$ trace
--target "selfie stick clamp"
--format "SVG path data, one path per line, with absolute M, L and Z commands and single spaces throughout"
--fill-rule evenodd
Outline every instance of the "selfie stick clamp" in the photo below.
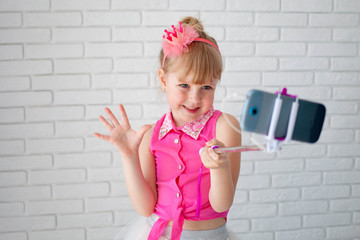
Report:
M 278 95 L 275 101 L 273 110 L 268 134 L 267 139 L 268 140 L 266 145 L 267 147 L 267 151 L 270 152 L 276 152 L 280 150 L 280 145 L 283 143 L 287 143 L 291 140 L 293 133 L 295 125 L 299 104 L 298 97 L 296 96 L 287 94 L 287 89 L 283 88 L 281 93 L 277 92 Z M 277 138 L 275 137 L 275 133 L 281 111 L 282 103 L 281 95 L 288 96 L 294 98 L 295 98 L 295 100 L 292 105 L 290 115 L 289 117 L 287 130 L 285 138 Z

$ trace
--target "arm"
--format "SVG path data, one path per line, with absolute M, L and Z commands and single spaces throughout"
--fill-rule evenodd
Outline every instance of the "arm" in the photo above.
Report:
M 210 168 L 211 187 L 210 188 L 209 197 L 210 203 L 215 211 L 220 212 L 228 210 L 232 205 L 236 189 L 236 186 L 240 170 L 240 152 L 232 153 L 227 153 L 217 154 L 210 146 L 217 145 L 221 147 L 227 146 L 225 147 L 240 146 L 241 144 L 241 135 L 232 129 L 226 121 L 224 116 L 222 114 L 218 120 L 216 126 L 216 139 L 213 139 L 206 144 L 205 151 L 202 151 L 201 156 L 205 167 Z M 232 115 L 227 115 L 228 118 L 233 125 L 237 128 L 239 128 L 239 123 Z
M 97 133 L 93 134 L 97 137 L 113 144 L 119 151 L 122 157 L 123 164 L 126 183 L 129 195 L 133 205 L 137 212 L 142 215 L 147 216 L 151 215 L 154 211 L 157 195 L 156 197 L 155 176 L 155 166 L 154 159 L 148 148 L 150 141 L 152 130 L 150 125 L 146 125 L 142 127 L 137 131 L 134 131 L 131 127 L 123 106 L 119 104 L 120 114 L 122 122 L 121 125 L 111 111 L 107 107 L 105 110 L 111 122 L 111 124 L 100 115 L 99 119 L 109 131 L 111 135 L 104 135 Z

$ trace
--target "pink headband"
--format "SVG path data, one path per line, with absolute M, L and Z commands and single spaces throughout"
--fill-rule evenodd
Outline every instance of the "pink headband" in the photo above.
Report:
M 170 32 L 167 30 L 165 30 L 166 35 L 163 35 L 163 40 L 162 44 L 164 55 L 162 62 L 162 68 L 164 68 L 165 59 L 168 57 L 181 56 L 183 52 L 188 52 L 188 45 L 194 41 L 203 42 L 211 45 L 217 49 L 220 52 L 219 48 L 212 42 L 208 40 L 199 37 L 198 33 L 191 25 L 187 25 L 184 29 L 181 22 L 179 22 L 179 27 L 175 29 L 174 25 L 171 26 L 173 30 Z

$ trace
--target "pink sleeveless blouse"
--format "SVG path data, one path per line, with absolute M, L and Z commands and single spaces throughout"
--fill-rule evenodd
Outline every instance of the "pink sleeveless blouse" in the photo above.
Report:
M 209 200 L 210 178 L 210 170 L 204 167 L 200 158 L 199 150 L 206 145 L 205 143 L 215 137 L 216 122 L 218 118 L 222 113 L 212 108 L 208 112 L 204 114 L 196 121 L 188 123 L 181 127 L 176 127 L 170 113 L 165 114 L 156 124 L 153 133 L 150 144 L 150 149 L 155 158 L 156 166 L 158 199 L 154 213 L 159 216 L 159 220 L 154 224 L 148 238 L 150 240 L 158 240 L 169 221 L 173 220 L 171 240 L 180 240 L 184 219 L 189 220 L 197 221 L 213 219 L 221 217 L 227 217 L 228 211 L 220 213 L 216 212 L 211 206 Z

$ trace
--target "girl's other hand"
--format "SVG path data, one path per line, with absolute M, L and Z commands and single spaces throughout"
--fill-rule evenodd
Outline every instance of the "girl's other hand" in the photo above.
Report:
M 94 136 L 101 139 L 109 142 L 115 146 L 118 149 L 122 156 L 130 157 L 134 157 L 138 155 L 139 146 L 144 135 L 146 131 L 152 127 L 149 125 L 145 125 L 141 127 L 138 131 L 133 130 L 130 125 L 126 112 L 123 105 L 119 104 L 120 115 L 121 121 L 121 125 L 112 112 L 109 108 L 105 108 L 105 111 L 111 121 L 109 123 L 103 116 L 99 116 L 99 119 L 103 124 L 109 131 L 110 133 L 109 135 L 105 135 L 98 133 L 94 133 Z
M 208 142 L 207 142 L 205 147 L 202 150 L 200 154 L 201 158 L 202 161 L 205 167 L 211 169 L 216 169 L 223 168 L 229 166 L 229 163 L 228 158 L 226 153 L 216 153 L 211 147 L 215 145 L 219 146 L 220 147 L 225 147 L 223 143 L 216 139 L 213 139 Z

